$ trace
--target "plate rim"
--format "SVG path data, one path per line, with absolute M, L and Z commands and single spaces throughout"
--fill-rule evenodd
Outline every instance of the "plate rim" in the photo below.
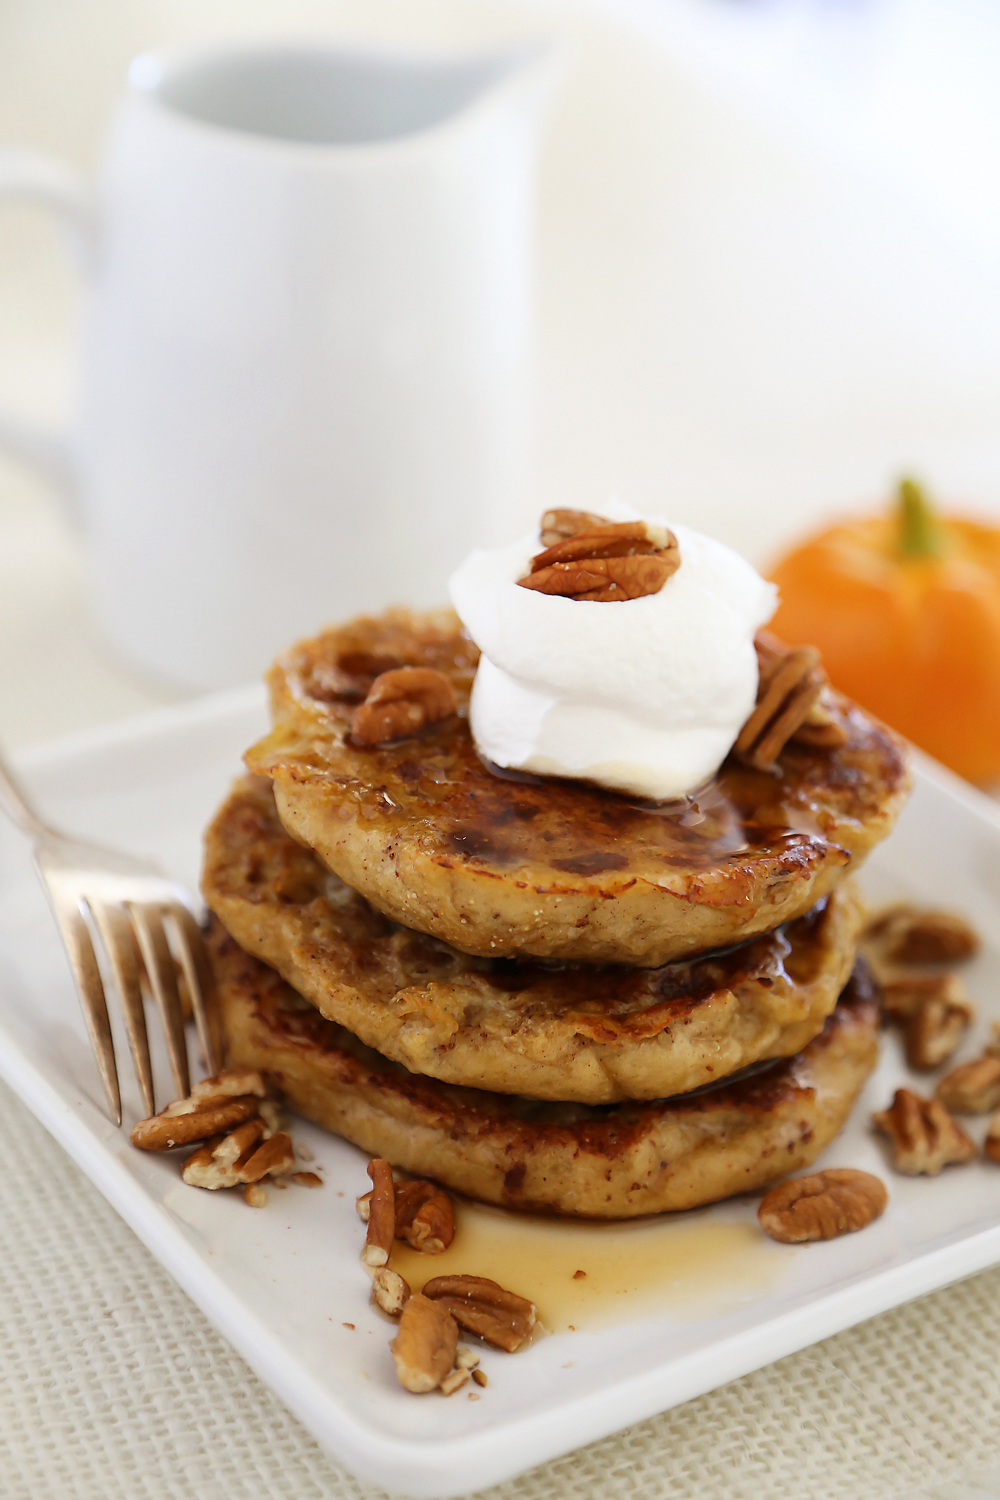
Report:
M 892 1308 L 1000 1262 L 1000 1224 L 965 1235 L 904 1264 L 885 1267 L 762 1322 L 603 1389 L 569 1398 L 556 1414 L 550 1411 L 511 1418 L 493 1429 L 423 1443 L 390 1435 L 342 1408 L 236 1291 L 232 1290 L 155 1201 L 79 1117 L 79 1109 L 101 1111 L 85 1101 L 74 1110 L 25 1053 L 0 1019 L 0 1076 L 66 1152 L 184 1292 L 333 1458 L 363 1480 L 417 1500 L 449 1500 L 497 1484 L 741 1377 Z M 192 730 L 257 710 L 264 702 L 264 688 L 255 684 L 206 695 L 22 747 L 11 757 L 20 771 L 40 771 L 109 749 L 128 749 L 152 737 Z M 913 751 L 915 785 L 927 780 L 970 812 L 1000 841 L 1000 805 L 918 750 Z

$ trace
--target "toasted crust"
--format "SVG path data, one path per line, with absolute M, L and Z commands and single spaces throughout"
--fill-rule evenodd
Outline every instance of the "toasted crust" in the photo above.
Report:
M 852 889 L 841 886 L 804 918 L 721 954 L 650 970 L 616 966 L 547 965 L 470 957 L 434 939 L 401 929 L 384 918 L 286 833 L 277 816 L 269 782 L 259 777 L 238 785 L 207 831 L 203 888 L 206 901 L 240 945 L 269 964 L 323 1014 L 408 1069 L 450 1082 L 536 1097 L 599 1104 L 686 1092 L 763 1059 L 795 1054 L 818 1033 L 851 972 L 861 914 Z
M 626 1218 L 693 1207 L 764 1186 L 811 1163 L 839 1131 L 877 1057 L 877 1003 L 871 985 L 859 967 L 819 1036 L 795 1058 L 774 1064 L 761 1075 L 670 1101 L 594 1108 L 577 1104 L 539 1103 L 445 1084 L 409 1073 L 364 1046 L 345 1029 L 323 1018 L 273 971 L 243 952 L 214 919 L 210 939 L 228 1059 L 261 1068 L 297 1111 L 396 1166 L 485 1201 L 516 1209 L 607 1219 Z
M 451 611 L 422 616 L 396 610 L 376 619 L 362 619 L 295 646 L 270 670 L 274 731 L 246 754 L 247 767 L 274 780 L 278 812 L 289 832 L 390 918 L 478 956 L 535 956 L 652 967 L 742 940 L 805 914 L 890 831 L 909 789 L 903 744 L 890 732 L 840 697 L 834 704 L 848 736 L 844 747 L 830 751 L 792 743 L 780 754 L 780 774 L 754 770 L 731 758 L 707 787 L 689 799 L 653 808 L 575 781 L 494 774 L 477 757 L 465 715 L 478 654 Z M 455 685 L 459 714 L 417 738 L 372 748 L 358 747 L 349 738 L 350 715 L 378 672 L 402 665 L 430 666 L 446 673 Z

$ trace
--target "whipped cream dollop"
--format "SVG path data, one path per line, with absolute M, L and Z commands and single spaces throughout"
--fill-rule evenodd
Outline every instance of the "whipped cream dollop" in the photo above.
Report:
M 777 593 L 740 554 L 702 533 L 681 525 L 669 525 L 679 544 L 680 566 L 657 593 L 618 602 L 587 601 L 546 594 L 518 586 L 543 546 L 537 532 L 503 548 L 473 551 L 449 580 L 453 605 L 482 654 L 470 703 L 471 731 L 480 754 L 500 767 L 584 780 L 653 800 L 678 798 L 697 788 L 718 769 L 754 706 L 759 679 L 754 635 L 776 609 Z M 667 526 L 663 516 L 643 516 L 615 500 L 601 510 L 610 522 L 641 520 Z

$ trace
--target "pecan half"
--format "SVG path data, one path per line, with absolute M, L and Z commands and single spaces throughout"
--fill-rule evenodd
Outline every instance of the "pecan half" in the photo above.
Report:
M 790 648 L 769 632 L 759 631 L 755 640 L 759 670 L 757 704 L 739 733 L 734 751 L 756 769 L 770 770 L 780 753 L 792 738 L 807 738 L 812 731 L 822 731 L 822 743 L 832 747 L 845 742 L 847 733 L 821 701 L 828 684 L 820 662 L 820 654 L 815 647 Z
M 974 1017 L 975 1012 L 958 977 L 953 974 L 911 976 L 884 982 L 882 987 L 884 1012 L 888 1019 L 898 1022 L 904 1026 L 907 1061 L 914 1070 L 932 1070 L 945 1062 L 958 1046 Z
M 1000 1164 L 1000 1112 L 991 1121 L 984 1141 L 983 1150 L 984 1157 Z
M 351 720 L 351 738 L 356 744 L 369 747 L 414 735 L 427 727 L 451 717 L 458 709 L 454 686 L 444 673 L 430 668 L 403 667 L 385 672 L 375 679 L 364 702 L 353 712 Z
M 405 1389 L 415 1393 L 426 1393 L 439 1387 L 453 1369 L 458 1337 L 458 1326 L 445 1305 L 420 1294 L 415 1294 L 408 1299 L 402 1311 L 396 1337 L 390 1346 L 399 1382 Z
M 391 1164 L 385 1159 L 374 1159 L 368 1163 L 368 1172 L 373 1184 L 370 1200 L 365 1248 L 362 1253 L 362 1260 L 371 1267 L 386 1266 L 395 1236 L 395 1198 Z
M 601 521 L 588 529 L 563 536 L 532 559 L 530 572 L 517 581 L 524 588 L 580 601 L 609 602 L 633 599 L 657 593 L 681 564 L 677 539 L 668 529 L 642 521 L 615 523 Z
M 459 1326 L 479 1337 L 492 1346 L 513 1353 L 531 1333 L 536 1323 L 537 1313 L 533 1303 L 504 1289 L 490 1279 L 469 1275 L 448 1275 L 433 1278 L 424 1285 L 423 1296 L 447 1308 Z
M 196 1085 L 187 1098 L 174 1101 L 156 1115 L 135 1125 L 130 1136 L 131 1143 L 142 1150 L 161 1151 L 202 1141 L 258 1116 L 265 1089 L 260 1073 L 255 1070 L 242 1069 L 225 1071 Z
M 956 1067 L 941 1080 L 936 1091 L 937 1097 L 948 1109 L 960 1114 L 984 1114 L 995 1110 L 1000 1104 L 1000 1057 L 986 1055 L 974 1061 Z
M 399 1273 L 384 1266 L 374 1272 L 372 1287 L 372 1297 L 378 1307 L 389 1316 L 394 1317 L 400 1316 L 411 1294 L 410 1286 Z
M 795 741 L 816 748 L 837 748 L 846 743 L 847 736 L 845 728 L 836 713 L 833 701 L 828 687 L 824 686 L 818 699 L 808 711 L 803 721 L 790 737 Z
M 323 1179 L 315 1172 L 311 1172 L 296 1171 L 291 1174 L 291 1181 L 300 1186 L 306 1187 L 310 1189 L 316 1189 L 323 1186 Z
M 186 1160 L 182 1172 L 183 1180 L 190 1185 L 210 1190 L 232 1187 L 241 1184 L 255 1184 L 270 1175 L 277 1176 L 292 1171 L 295 1165 L 293 1144 L 287 1134 L 279 1133 L 266 1139 L 267 1130 L 263 1120 L 248 1121 L 228 1134 L 209 1141 Z
M 877 944 L 885 961 L 903 966 L 960 963 L 974 956 L 979 948 L 979 936 L 963 917 L 951 912 L 904 903 L 889 908 L 878 915 L 866 928 L 865 939 Z
M 429 1182 L 416 1180 L 394 1184 L 395 1237 L 426 1253 L 439 1253 L 448 1248 L 454 1237 L 454 1213 L 450 1198 L 438 1185 Z M 368 1192 L 356 1199 L 356 1208 L 359 1216 L 365 1224 L 370 1221 L 372 1193 Z
M 907 1089 L 901 1089 L 896 1092 L 891 1108 L 873 1115 L 873 1126 L 889 1138 L 894 1168 L 905 1175 L 937 1175 L 947 1164 L 968 1162 L 976 1156 L 976 1147 L 938 1099 L 924 1100 Z
M 552 509 L 543 514 L 540 526 L 540 539 L 544 548 L 550 548 L 566 538 L 610 524 L 607 519 L 594 513 L 573 509 Z
M 777 1186 L 765 1196 L 758 1210 L 759 1223 L 771 1237 L 786 1244 L 829 1239 L 861 1229 L 882 1214 L 888 1200 L 886 1188 L 880 1179 L 871 1174 L 853 1169 L 830 1169 Z
M 454 1216 L 450 1198 L 437 1185 L 423 1181 L 413 1181 L 395 1185 L 395 1235 L 415 1249 L 430 1254 L 442 1253 L 450 1245 L 454 1237 Z

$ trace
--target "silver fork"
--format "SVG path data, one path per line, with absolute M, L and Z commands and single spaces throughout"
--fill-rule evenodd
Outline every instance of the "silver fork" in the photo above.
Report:
M 165 1034 L 172 1073 L 180 1098 L 190 1094 L 187 1048 L 177 974 L 178 963 L 190 994 L 200 1041 L 211 1074 L 219 1070 L 206 1009 L 212 976 L 203 939 L 193 912 L 193 899 L 184 886 L 167 878 L 152 864 L 55 831 L 40 818 L 0 757 L 0 806 L 34 842 L 35 863 L 66 948 L 112 1119 L 120 1126 L 122 1114 L 117 1068 L 104 985 L 92 938 L 88 914 L 106 952 L 121 1006 L 133 1062 L 147 1116 L 156 1112 L 143 998 L 145 979 L 157 1004 Z M 177 964 L 171 949 L 167 928 L 173 935 Z

